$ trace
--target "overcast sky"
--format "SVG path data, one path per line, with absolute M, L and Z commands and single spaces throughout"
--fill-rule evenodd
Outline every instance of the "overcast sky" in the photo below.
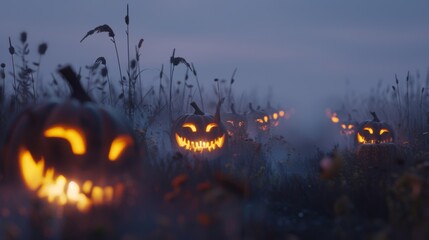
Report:
M 271 88 L 277 101 L 286 107 L 295 106 L 297 113 L 335 94 L 341 96 L 345 94 L 345 82 L 349 80 L 351 88 L 361 92 L 367 91 L 382 79 L 387 85 L 394 81 L 394 73 L 403 79 L 408 71 L 415 72 L 419 70 L 424 76 L 429 66 L 429 1 L 369 0 L 352 1 L 336 0 L 296 0 L 292 1 L 284 0 L 130 0 L 131 46 L 136 45 L 140 38 L 144 38 L 142 62 L 143 67 L 153 69 L 160 68 L 161 64 L 167 64 L 173 48 L 177 48 L 175 54 L 195 63 L 201 81 L 211 83 L 214 78 L 228 78 L 237 66 L 237 90 L 249 90 L 257 88 L 263 98 Z M 0 62 L 11 63 L 8 51 L 8 37 L 17 42 L 20 31 L 27 31 L 33 52 L 42 41 L 49 44 L 47 55 L 43 60 L 43 75 L 49 77 L 57 64 L 71 63 L 78 67 L 90 64 L 99 56 L 105 56 L 112 72 L 117 68 L 113 46 L 106 34 L 99 34 L 79 42 L 87 31 L 101 24 L 109 24 L 116 33 L 122 60 L 125 65 L 126 49 L 124 16 L 126 12 L 126 1 L 86 0 L 60 1 L 56 0 L 34 1 L 2 1 L 0 11 Z M 147 80 L 156 75 L 155 71 L 146 73 Z

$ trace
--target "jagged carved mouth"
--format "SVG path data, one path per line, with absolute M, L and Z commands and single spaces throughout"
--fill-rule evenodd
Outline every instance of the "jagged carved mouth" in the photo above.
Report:
M 362 134 L 357 133 L 357 139 L 359 144 L 376 144 L 387 143 L 391 143 L 393 142 L 393 138 L 381 139 L 368 139 L 361 135 Z
M 206 150 L 209 152 L 213 151 L 219 148 L 219 149 L 223 147 L 225 139 L 225 134 L 224 134 L 220 137 L 217 138 L 212 141 L 192 141 L 184 137 L 179 136 L 177 133 L 175 135 L 178 146 L 187 150 L 195 152 L 203 152 Z
M 79 211 L 84 212 L 88 211 L 93 205 L 100 205 L 108 203 L 111 203 L 123 193 L 123 185 L 119 183 L 114 186 L 102 186 L 94 185 L 91 180 L 87 180 L 79 184 L 79 181 L 75 181 L 68 179 L 63 175 L 55 174 L 55 169 L 52 167 L 45 167 L 45 161 L 43 158 L 38 161 L 34 160 L 31 154 L 27 149 L 21 148 L 19 152 L 19 160 L 21 175 L 27 187 L 31 190 L 36 192 L 38 197 L 44 199 L 51 203 L 56 203 L 61 206 L 68 204 L 76 206 Z

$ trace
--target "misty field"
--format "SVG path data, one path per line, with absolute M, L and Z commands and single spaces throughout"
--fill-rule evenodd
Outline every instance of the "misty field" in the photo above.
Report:
M 81 42 L 91 41 L 94 34 L 104 35 L 118 54 L 116 60 L 95 56 L 95 61 L 77 66 L 60 65 L 47 76 L 42 60 L 50 55 L 47 43 L 33 45 L 25 32 L 9 38 L 10 48 L 1 50 L 11 60 L 1 64 L 0 73 L 0 239 L 326 239 L 429 239 L 429 94 L 429 77 L 408 73 L 405 79 L 396 79 L 370 87 L 365 96 L 348 95 L 328 108 L 319 125 L 318 141 L 307 141 L 300 136 L 301 130 L 294 127 L 294 115 L 304 110 L 258 98 L 251 94 L 237 94 L 235 70 L 229 79 L 199 79 L 198 70 L 190 60 L 180 56 L 173 47 L 167 64 L 161 63 L 155 74 L 146 74 L 140 60 L 144 45 L 143 39 L 136 43 L 127 42 L 126 52 L 119 52 L 114 31 L 106 24 L 83 32 Z M 128 12 L 125 18 L 126 33 L 130 32 Z M 116 69 L 107 68 L 107 61 L 116 63 Z M 121 62 L 119 55 L 127 55 L 127 62 Z

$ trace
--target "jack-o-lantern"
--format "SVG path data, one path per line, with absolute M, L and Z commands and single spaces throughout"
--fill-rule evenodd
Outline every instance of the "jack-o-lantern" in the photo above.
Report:
M 393 128 L 388 124 L 379 120 L 375 112 L 371 112 L 373 120 L 363 122 L 356 130 L 355 139 L 357 145 L 356 148 L 357 156 L 359 160 L 369 166 L 374 166 L 386 168 L 390 168 L 396 160 L 398 156 L 398 150 L 395 143 L 395 136 Z
M 222 101 L 220 101 L 217 107 L 215 115 L 208 115 L 201 111 L 201 110 L 194 101 L 190 104 L 195 110 L 194 114 L 189 114 L 181 116 L 174 122 L 171 135 L 173 144 L 179 152 L 185 155 L 192 154 L 198 157 L 213 158 L 220 156 L 226 148 L 227 134 L 225 127 L 220 119 L 220 108 Z
M 93 103 L 80 85 L 79 78 L 70 67 L 66 67 L 59 70 L 71 87 L 72 98 L 62 102 L 50 102 L 28 107 L 18 115 L 8 130 L 5 147 L 5 170 L 6 180 L 12 183 L 23 182 L 23 185 L 39 198 L 62 206 L 67 204 L 76 206 L 79 211 L 85 212 L 93 206 L 110 204 L 119 202 L 125 190 L 123 180 L 129 176 L 130 170 L 135 169 L 138 164 L 138 148 L 131 129 L 124 120 L 111 111 L 100 107 Z
M 249 126 L 255 127 L 259 130 L 265 132 L 269 131 L 270 127 L 270 119 L 269 115 L 264 112 L 265 111 L 256 110 L 253 108 L 252 103 L 249 103 L 249 105 L 250 113 L 248 114 L 249 120 Z
M 348 116 L 348 120 L 344 121 L 341 120 L 340 125 L 340 134 L 347 137 L 354 136 L 356 129 L 357 124 L 352 119 L 351 115 L 349 113 Z
M 247 120 L 245 116 L 237 113 L 235 109 L 234 104 L 231 104 L 231 112 L 223 114 L 222 118 L 227 131 L 229 136 L 232 138 L 237 139 L 246 139 L 247 137 Z
M 372 117 L 373 115 L 373 120 L 366 121 L 360 124 L 361 125 L 357 128 L 356 137 L 356 142 L 358 145 L 365 144 L 373 144 L 392 143 L 395 141 L 395 137 L 393 129 L 389 124 L 380 121 L 375 112 L 371 112 Z
M 288 114 L 282 109 L 276 109 L 271 106 L 270 102 L 267 103 L 267 107 L 265 110 L 266 113 L 269 118 L 271 127 L 278 127 L 280 124 L 282 119 L 286 118 Z
M 268 137 L 269 136 L 270 126 L 270 119 L 268 115 L 264 112 L 259 110 L 255 110 L 250 102 L 249 105 L 250 112 L 246 115 L 248 120 L 248 134 L 249 138 L 256 140 L 261 140 Z

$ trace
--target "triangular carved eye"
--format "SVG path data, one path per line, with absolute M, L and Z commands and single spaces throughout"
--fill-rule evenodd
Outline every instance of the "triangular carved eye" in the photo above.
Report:
M 346 125 L 345 124 L 341 124 L 341 127 L 344 129 L 346 129 Z
M 209 123 L 206 128 L 206 132 L 210 132 L 212 128 L 219 126 L 215 123 Z
M 61 138 L 67 140 L 70 145 L 72 152 L 77 155 L 82 155 L 86 153 L 86 145 L 84 140 L 84 136 L 81 131 L 72 127 L 63 126 L 59 125 L 56 125 L 44 131 L 44 136 L 48 138 Z
M 369 132 L 371 134 L 373 134 L 373 129 L 369 127 L 366 127 L 362 130 L 365 130 Z
M 108 157 L 110 161 L 116 161 L 120 156 L 126 148 L 128 146 L 133 144 L 133 139 L 128 135 L 120 135 L 113 140 L 111 145 L 110 148 Z
M 181 126 L 185 128 L 190 128 L 192 132 L 196 132 L 197 130 L 196 126 L 194 124 L 190 123 L 186 123 Z
M 382 135 L 384 133 L 389 133 L 389 130 L 385 129 L 381 129 L 379 133 L 379 135 Z
M 352 129 L 353 127 L 354 126 L 350 124 L 349 126 L 348 124 L 348 129 Z

